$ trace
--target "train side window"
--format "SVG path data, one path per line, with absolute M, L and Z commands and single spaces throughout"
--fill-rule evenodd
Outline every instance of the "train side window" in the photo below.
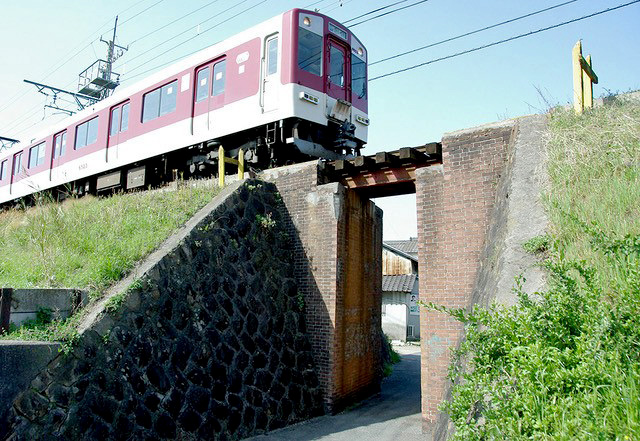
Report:
M 204 67 L 206 68 L 200 70 L 197 75 L 196 100 L 196 102 L 202 101 L 203 99 L 207 98 L 208 95 L 209 67 Z
M 98 121 L 100 117 L 96 117 L 86 122 L 81 124 L 76 127 L 75 148 L 78 149 L 92 144 L 97 141 Z
M 277 73 L 278 63 L 278 36 L 271 38 L 267 43 L 267 71 L 266 75 L 271 75 Z
M 160 102 L 160 106 L 159 117 L 164 115 L 172 112 L 176 110 L 177 94 L 177 80 L 162 87 L 161 90 Z
M 53 158 L 57 158 L 64 155 L 66 148 L 66 131 L 59 134 L 55 135 L 54 140 L 54 147 Z
M 143 102 L 143 108 L 142 123 L 152 120 L 158 117 L 159 115 L 160 93 L 160 89 L 157 89 L 144 95 Z
M 23 152 L 20 152 L 15 155 L 14 154 L 13 166 L 13 170 L 12 175 L 15 176 L 19 174 L 20 174 L 22 166 L 22 160 Z
M 112 109 L 111 114 L 110 136 L 116 135 L 119 131 L 120 123 L 120 116 L 121 108 L 117 107 Z
M 177 80 L 170 83 L 144 95 L 143 100 L 143 108 L 142 123 L 146 122 L 172 112 L 176 109 L 177 84 Z
M 223 94 L 225 91 L 226 67 L 226 60 L 222 60 L 214 65 L 213 72 L 212 92 L 212 96 L 217 96 Z
M 120 132 L 124 132 L 127 131 L 128 127 L 129 113 L 130 103 L 126 103 L 122 106 L 121 121 Z
M 8 160 L 4 160 L 0 165 L 0 181 L 4 180 L 6 176 L 7 172 Z
M 45 141 L 31 148 L 30 147 L 29 156 L 28 168 L 30 169 L 38 166 L 44 163 L 45 151 Z
M 323 37 L 308 30 L 301 27 L 299 29 L 298 58 L 298 67 L 303 70 L 316 75 L 321 76 L 322 72 L 321 68 Z

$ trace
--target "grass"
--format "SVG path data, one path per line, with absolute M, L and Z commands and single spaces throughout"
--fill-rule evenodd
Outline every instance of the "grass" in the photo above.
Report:
M 0 256 L 0 285 L 17 288 L 33 288 L 64 287 L 84 289 L 98 292 L 120 279 L 141 259 L 147 255 L 210 200 L 217 192 L 216 188 L 186 186 L 176 191 L 155 191 L 121 194 L 105 198 L 86 197 L 68 200 L 61 204 L 45 202 L 31 208 L 6 211 L 0 214 L 0 248 L 3 252 Z
M 452 398 L 442 406 L 456 424 L 455 440 L 640 440 L 640 103 L 615 101 L 579 116 L 570 111 L 554 110 L 551 115 L 548 160 L 550 184 L 544 197 L 551 225 L 547 236 L 535 238 L 525 244 L 523 248 L 540 256 L 549 274 L 549 288 L 534 299 L 520 289 L 522 279 L 517 284 L 518 305 L 511 307 L 494 306 L 488 309 L 451 310 L 434 304 L 429 307 L 452 315 L 466 325 L 466 339 L 454 353 L 450 374 L 453 385 Z
M 86 197 L 68 200 L 61 204 L 44 200 L 29 208 L 8 210 L 0 214 L 0 286 L 18 288 L 46 288 L 63 287 L 89 290 L 92 299 L 99 298 L 104 290 L 124 277 L 136 263 L 148 255 L 217 194 L 218 188 L 201 185 L 186 185 L 174 191 L 164 190 L 120 194 L 104 198 Z M 55 320 L 50 323 L 16 330 L 3 338 L 59 340 L 69 341 L 73 336 L 74 320 L 61 321 Z

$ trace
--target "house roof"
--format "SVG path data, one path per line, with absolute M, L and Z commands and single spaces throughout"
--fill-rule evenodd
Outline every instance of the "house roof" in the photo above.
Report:
M 383 275 L 382 284 L 382 292 L 410 292 L 412 291 L 417 277 L 416 274 L 407 274 L 405 275 Z
M 409 255 L 412 259 L 417 261 L 418 255 L 418 242 L 416 237 L 413 237 L 408 240 L 396 240 L 384 241 L 383 244 L 392 251 L 397 251 L 403 254 Z

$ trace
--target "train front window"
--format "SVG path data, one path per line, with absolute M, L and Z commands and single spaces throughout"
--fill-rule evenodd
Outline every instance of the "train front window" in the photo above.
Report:
M 299 28 L 298 57 L 298 67 L 303 70 L 315 75 L 321 76 L 323 37 L 308 30 L 301 27 Z
M 361 59 L 356 55 L 352 53 L 352 93 L 356 95 L 359 99 L 366 99 L 367 92 L 366 71 L 366 65 L 365 61 Z
M 341 87 L 345 87 L 344 80 L 344 67 L 345 61 L 344 52 L 335 46 L 330 46 L 330 66 L 329 81 L 333 84 L 335 84 Z
M 221 95 L 225 92 L 226 64 L 226 59 L 220 62 L 215 64 L 213 68 L 212 96 L 216 96 Z

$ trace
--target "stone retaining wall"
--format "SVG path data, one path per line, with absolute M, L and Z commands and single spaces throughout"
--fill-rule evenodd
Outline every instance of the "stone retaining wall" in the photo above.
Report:
M 304 319 L 304 302 L 294 279 L 291 242 L 285 227 L 290 224 L 274 186 L 260 181 L 248 181 L 231 194 L 221 195 L 197 216 L 198 222 L 184 233 L 181 240 L 171 239 L 160 248 L 169 251 L 145 266 L 149 268 L 124 292 L 112 296 L 95 315 L 70 355 L 59 355 L 31 384 L 31 388 L 15 400 L 9 440 L 60 439 L 236 439 L 273 429 L 323 413 L 323 399 L 316 373 Z

